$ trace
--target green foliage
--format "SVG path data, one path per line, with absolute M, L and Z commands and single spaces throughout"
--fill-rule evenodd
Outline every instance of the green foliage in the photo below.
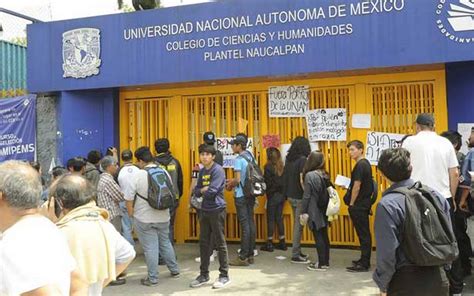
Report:
M 11 41 L 11 43 L 26 47 L 27 45 L 27 38 L 25 37 L 16 37 L 9 40 L 10 43 Z

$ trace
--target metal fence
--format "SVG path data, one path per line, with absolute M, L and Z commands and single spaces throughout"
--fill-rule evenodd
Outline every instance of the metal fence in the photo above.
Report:
M 22 95 L 26 93 L 26 47 L 0 40 L 0 98 L 11 97 Z

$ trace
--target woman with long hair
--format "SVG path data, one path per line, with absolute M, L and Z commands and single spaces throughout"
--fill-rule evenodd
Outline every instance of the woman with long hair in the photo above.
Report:
M 291 262 L 294 263 L 305 264 L 309 263 L 307 255 L 301 254 L 301 244 L 300 246 L 303 228 L 299 222 L 299 217 L 301 213 L 303 193 L 302 182 L 302 175 L 304 166 L 307 158 L 311 151 L 310 143 L 305 137 L 296 137 L 293 141 L 287 154 L 284 172 L 284 178 L 285 196 L 289 201 L 292 207 L 294 220 L 293 227 L 293 242 Z
M 267 205 L 266 209 L 267 215 L 267 243 L 260 248 L 263 251 L 273 252 L 274 248 L 282 250 L 287 250 L 285 239 L 285 235 L 283 219 L 283 208 L 285 200 L 283 181 L 283 176 L 284 166 L 280 151 L 276 148 L 271 147 L 266 150 L 267 156 L 267 162 L 264 169 L 264 177 L 267 188 Z M 279 243 L 274 247 L 272 242 L 274 233 L 274 229 L 275 223 L 278 229 Z
M 315 241 L 318 257 L 318 261 L 307 266 L 309 270 L 322 271 L 326 271 L 329 267 L 329 257 L 330 245 L 328 233 L 328 218 L 326 214 L 329 198 L 327 188 L 330 183 L 328 175 L 324 170 L 325 160 L 324 156 L 321 152 L 313 151 L 308 158 L 303 171 L 304 181 L 304 189 L 302 210 L 302 214 L 308 216 L 308 220 L 307 224 L 312 231 Z

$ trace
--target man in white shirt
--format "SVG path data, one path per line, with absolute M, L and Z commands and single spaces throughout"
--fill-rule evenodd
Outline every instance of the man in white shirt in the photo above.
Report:
M 31 295 L 84 295 L 87 291 L 87 285 L 76 268 L 76 263 L 70 252 L 66 239 L 53 223 L 46 218 L 38 214 L 38 209 L 42 188 L 37 172 L 27 164 L 16 161 L 8 161 L 0 164 L 0 295 L 19 295 L 27 293 Z
M 140 169 L 132 163 L 133 155 L 131 150 L 127 149 L 121 152 L 121 156 L 123 163 L 118 175 L 118 179 L 119 185 L 124 195 L 133 191 L 134 185 L 137 181 L 138 171 L 139 173 Z M 130 244 L 134 245 L 134 242 L 132 234 L 132 224 L 130 218 L 126 209 L 126 203 L 124 202 L 119 204 L 122 212 L 122 234 L 130 243 Z M 133 200 L 133 195 L 127 199 L 129 200 Z
M 127 208 L 129 215 L 133 218 L 134 226 L 138 236 L 139 241 L 143 248 L 148 271 L 148 276 L 140 281 L 143 285 L 152 287 L 158 285 L 158 270 L 159 256 L 161 255 L 171 273 L 171 276 L 177 278 L 180 274 L 174 250 L 169 237 L 169 232 L 170 216 L 169 209 L 159 210 L 152 208 L 147 201 L 148 195 L 148 183 L 149 177 L 146 169 L 158 167 L 154 164 L 153 155 L 148 147 L 140 147 L 135 152 L 135 156 L 138 161 L 138 165 L 141 169 L 138 173 L 134 175 L 135 179 L 128 190 L 124 190 L 125 198 L 127 201 Z
M 410 153 L 411 163 L 413 169 L 411 178 L 416 181 L 421 181 L 421 183 L 434 189 L 447 199 L 451 207 L 451 221 L 454 221 L 454 213 L 456 210 L 456 204 L 454 200 L 459 182 L 458 160 L 453 146 L 449 140 L 434 133 L 434 117 L 430 114 L 418 114 L 416 121 L 416 128 L 417 134 L 406 139 L 403 143 L 403 148 L 407 149 Z M 450 295 L 461 295 L 463 288 L 463 282 L 462 267 L 458 259 L 453 262 L 451 269 L 446 273 L 450 283 Z M 454 223 L 452 228 L 455 229 Z

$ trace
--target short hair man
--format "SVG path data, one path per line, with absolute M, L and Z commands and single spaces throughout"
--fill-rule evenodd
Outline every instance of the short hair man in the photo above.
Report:
M 76 157 L 69 159 L 66 166 L 68 170 L 71 174 L 73 174 L 82 176 L 84 173 L 86 162 L 83 157 Z
M 254 219 L 254 215 L 255 197 L 249 196 L 245 196 L 243 189 L 245 182 L 248 164 L 248 160 L 255 161 L 254 157 L 247 149 L 248 139 L 246 135 L 240 133 L 235 136 L 231 142 L 233 152 L 238 155 L 235 161 L 234 168 L 234 178 L 227 181 L 226 185 L 227 189 L 234 189 L 234 200 L 237 211 L 238 218 L 241 228 L 242 233 L 241 240 L 241 249 L 238 257 L 230 262 L 229 264 L 235 266 L 247 266 L 254 263 L 254 254 L 256 234 L 256 227 Z
M 176 195 L 177 201 L 174 207 L 170 209 L 170 239 L 173 244 L 174 242 L 174 229 L 176 213 L 177 209 L 179 206 L 179 200 L 183 193 L 183 174 L 181 166 L 179 161 L 171 154 L 170 150 L 170 144 L 168 138 L 160 138 L 155 141 L 155 148 L 157 155 L 155 159 L 156 163 L 160 165 L 159 166 L 167 171 L 171 178 L 174 190 Z
M 88 154 L 87 158 L 87 162 L 84 169 L 84 173 L 83 175 L 96 189 L 98 184 L 100 177 L 99 163 L 102 158 L 102 153 L 98 150 L 91 150 Z
M 203 140 L 205 144 L 216 147 L 215 146 L 216 142 L 216 138 L 215 134 L 211 131 L 210 131 L 203 133 Z M 221 166 L 223 166 L 223 156 L 222 152 L 216 149 L 216 153 L 215 157 L 214 162 L 220 165 Z
M 347 271 L 354 272 L 364 272 L 369 271 L 372 246 L 371 234 L 369 224 L 369 218 L 371 207 L 371 196 L 373 191 L 372 174 L 371 166 L 368 160 L 364 158 L 364 146 L 362 142 L 358 140 L 353 140 L 347 144 L 349 154 L 352 160 L 357 161 L 353 169 L 351 175 L 351 182 L 347 193 L 350 197 L 349 208 L 349 213 L 357 234 L 359 238 L 361 251 L 361 255 L 360 259 L 352 262 L 352 266 L 347 267 Z
M 454 200 L 459 182 L 458 162 L 454 148 L 449 140 L 436 134 L 434 130 L 435 121 L 432 115 L 424 113 L 418 115 L 416 119 L 416 128 L 417 134 L 409 138 L 404 142 L 402 147 L 408 150 L 411 156 L 411 163 L 413 168 L 412 177 L 415 181 L 421 181 L 422 184 L 434 189 L 447 199 L 451 207 L 451 219 L 454 223 L 454 216 L 457 206 Z M 450 289 L 451 294 L 461 294 L 464 287 L 462 269 L 459 260 L 455 260 L 449 273 Z M 456 227 L 453 222 L 453 228 L 456 233 Z
M 158 266 L 160 253 L 173 277 L 179 277 L 179 269 L 174 250 L 169 238 L 169 234 L 170 216 L 169 209 L 159 210 L 152 208 L 145 199 L 148 197 L 148 173 L 145 169 L 158 166 L 154 163 L 153 155 L 148 147 L 140 147 L 135 152 L 135 156 L 138 161 L 137 165 L 141 168 L 131 189 L 125 195 L 127 202 L 127 207 L 130 217 L 133 217 L 134 225 L 139 240 L 143 248 L 148 271 L 148 276 L 141 280 L 142 285 L 151 286 L 156 286 L 158 283 Z
M 0 234 L 0 264 L 1 268 L 0 277 L 0 295 L 22 295 L 28 293 L 28 295 L 84 295 L 87 287 L 76 267 L 75 261 L 71 254 L 66 240 L 54 224 L 49 220 L 38 214 L 38 208 L 42 188 L 37 172 L 27 164 L 16 161 L 8 161 L 0 164 Z
M 405 149 L 399 148 L 383 150 L 378 162 L 378 169 L 392 185 L 387 189 L 377 207 L 375 221 L 375 233 L 377 248 L 377 263 L 373 278 L 380 290 L 382 295 L 448 295 L 448 283 L 442 266 L 425 267 L 418 267 L 408 260 L 401 246 L 405 216 L 405 195 L 391 191 L 403 187 L 410 187 L 414 185 L 414 181 L 410 178 L 412 171 L 410 160 L 410 153 Z M 445 213 L 449 215 L 449 205 L 446 199 L 436 193 Z
M 65 235 L 67 239 L 72 253 L 82 274 L 86 279 L 89 285 L 89 295 L 101 295 L 103 287 L 115 279 L 131 262 L 135 256 L 135 252 L 133 248 L 120 234 L 108 220 L 108 212 L 96 206 L 94 201 L 95 189 L 85 178 L 73 175 L 67 175 L 59 179 L 51 188 L 50 195 L 60 207 L 64 215 L 56 224 Z M 124 284 L 126 279 L 122 279 L 114 284 Z
M 124 201 L 124 195 L 119 185 L 115 182 L 114 177 L 118 169 L 118 165 L 115 159 L 111 156 L 106 156 L 101 160 L 100 165 L 103 171 L 100 178 L 97 188 L 97 203 L 99 207 L 106 209 L 109 213 L 109 217 L 110 221 L 120 233 L 122 229 L 122 220 L 121 213 L 119 205 L 120 202 Z
M 120 169 L 118 175 L 118 182 L 121 189 L 124 194 L 126 200 L 133 200 L 135 196 L 128 197 L 128 199 L 126 195 L 133 190 L 133 187 L 136 181 L 137 175 L 139 168 L 132 163 L 133 158 L 133 154 L 131 150 L 127 149 L 122 151 L 121 156 L 122 161 L 123 165 Z M 122 234 L 127 240 L 130 244 L 134 245 L 135 243 L 132 234 L 133 226 L 126 207 L 126 202 L 121 202 L 120 207 L 122 215 Z
M 220 273 L 219 278 L 213 283 L 213 288 L 222 288 L 230 283 L 228 272 L 228 255 L 225 234 L 226 208 L 226 203 L 224 199 L 225 177 L 224 169 L 218 164 L 214 162 L 216 151 L 214 147 L 203 143 L 199 148 L 200 161 L 204 167 L 200 171 L 196 187 L 194 189 L 195 196 L 199 197 L 203 196 L 203 201 L 199 216 L 200 224 L 200 256 L 201 260 L 200 275 L 191 283 L 191 287 L 198 287 L 209 281 L 209 269 L 210 259 L 209 254 L 210 250 L 215 248 L 211 238 L 213 235 L 217 248 L 220 267 L 219 269 Z

